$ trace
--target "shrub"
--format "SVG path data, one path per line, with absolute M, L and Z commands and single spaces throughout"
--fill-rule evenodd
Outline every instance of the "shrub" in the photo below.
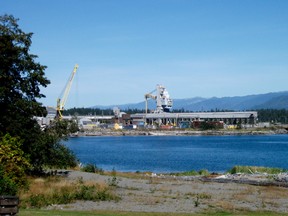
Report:
M 15 182 L 14 182 L 4 174 L 3 168 L 4 167 L 0 166 L 0 194 L 3 195 L 16 195 L 16 194 L 18 190 L 18 188 Z
M 10 193 L 17 193 L 17 190 L 21 188 L 28 188 L 28 183 L 27 178 L 25 172 L 30 166 L 30 165 L 22 150 L 21 151 L 22 142 L 18 138 L 12 137 L 8 133 L 4 136 L 0 137 L 0 155 L 1 173 L 0 175 L 3 183 L 0 188 L 8 193 L 9 190 L 11 190 Z M 6 188 L 5 191 L 4 187 Z
M 81 169 L 81 171 L 85 172 L 98 173 L 102 174 L 104 173 L 103 169 L 97 167 L 96 165 L 92 164 L 88 164 L 84 165 Z
M 47 201 L 48 201 L 46 197 L 42 194 L 35 194 L 37 195 L 32 194 L 27 201 L 28 202 L 30 203 L 30 206 L 34 207 L 39 208 L 46 205 L 49 205 Z
M 197 173 L 199 173 L 199 175 L 205 176 L 209 175 L 209 174 L 208 170 L 201 170 Z

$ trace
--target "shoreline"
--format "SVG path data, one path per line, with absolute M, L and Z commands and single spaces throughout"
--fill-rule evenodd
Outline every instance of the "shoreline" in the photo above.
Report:
M 75 137 L 80 136 L 78 137 L 91 136 L 231 136 L 254 135 L 271 135 L 284 134 L 288 134 L 288 131 L 285 129 L 277 129 L 273 130 L 261 129 L 252 129 L 230 130 L 203 130 L 205 131 L 197 130 L 181 130 L 177 129 L 165 130 L 151 130 L 145 129 L 125 130 L 103 129 L 98 129 L 100 130 L 78 132 L 76 135 L 72 135 L 71 137 Z

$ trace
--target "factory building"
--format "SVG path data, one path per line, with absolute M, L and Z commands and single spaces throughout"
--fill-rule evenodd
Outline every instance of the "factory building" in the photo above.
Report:
M 146 125 L 173 125 L 178 127 L 182 125 L 186 122 L 191 123 L 189 126 L 193 125 L 193 122 L 221 122 L 227 125 L 235 125 L 240 124 L 248 126 L 252 126 L 256 123 L 257 117 L 257 111 L 246 111 L 244 112 L 204 112 L 182 113 L 152 113 L 144 114 L 140 113 L 131 115 L 131 119 L 135 122 L 138 121 L 138 122 L 142 120 Z

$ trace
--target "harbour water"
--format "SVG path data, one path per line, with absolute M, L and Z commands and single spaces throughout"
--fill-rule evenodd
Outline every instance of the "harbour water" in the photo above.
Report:
M 250 136 L 245 136 L 123 136 L 101 137 L 84 137 L 72 138 L 65 142 L 65 143 L 76 155 L 82 164 L 92 163 L 105 170 L 112 170 L 132 172 L 139 171 L 149 171 L 159 173 L 176 172 L 206 169 L 212 172 L 224 172 L 236 165 L 244 165 L 274 167 L 288 169 L 288 135 L 266 135 Z

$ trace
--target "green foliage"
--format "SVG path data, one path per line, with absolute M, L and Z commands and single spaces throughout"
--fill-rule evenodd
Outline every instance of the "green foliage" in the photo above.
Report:
M 16 187 L 17 188 L 26 188 L 28 185 L 27 179 L 25 173 L 25 172 L 30 166 L 30 165 L 21 148 L 22 143 L 17 138 L 13 137 L 12 137 L 8 134 L 4 135 L 6 136 L 0 137 L 0 162 L 2 170 L 2 172 L 1 176 L 4 178 L 7 183 L 7 187 L 12 187 L 12 189 L 11 193 L 15 191 L 15 185 Z
M 241 122 L 237 122 L 236 129 L 240 130 L 241 128 L 242 130 L 242 126 Z
M 182 176 L 197 176 L 199 175 L 206 176 L 210 174 L 208 170 L 202 170 L 198 171 L 192 170 L 190 171 L 189 171 L 178 173 L 171 173 L 171 175 Z
M 76 167 L 77 163 L 76 157 L 72 151 L 59 142 L 63 139 L 65 139 L 67 134 L 69 134 L 68 130 L 65 131 L 66 123 L 54 123 L 48 128 L 44 131 L 39 130 L 37 136 L 28 137 L 33 144 L 25 147 L 25 152 L 29 153 L 29 157 L 31 162 L 33 174 L 42 173 L 43 167 L 54 168 L 59 168 Z
M 231 170 L 227 171 L 232 174 L 241 173 L 251 174 L 258 173 L 276 174 L 283 173 L 281 172 L 286 172 L 286 170 L 279 168 L 260 167 L 257 166 L 234 166 Z
M 257 110 L 258 114 L 258 121 L 261 122 L 266 122 L 283 123 L 288 123 L 288 110 L 284 109 L 279 110 L 275 109 L 259 109 L 261 110 Z
M 104 173 L 103 169 L 97 167 L 96 165 L 92 164 L 88 164 L 84 165 L 81 169 L 81 171 L 85 172 L 98 173 L 102 174 Z
M 13 16 L 5 15 L 0 17 L 0 81 L 1 85 L 0 90 L 0 114 L 1 112 L 0 121 L 0 129 L 4 134 L 8 132 L 13 136 L 21 134 L 26 132 L 26 126 L 32 127 L 35 120 L 33 120 L 33 116 L 42 116 L 46 115 L 46 109 L 38 102 L 36 100 L 45 96 L 40 93 L 40 87 L 45 87 L 50 83 L 48 79 L 45 78 L 44 73 L 46 67 L 35 62 L 37 56 L 29 53 L 29 49 L 32 43 L 31 38 L 33 33 L 25 33 L 18 27 L 17 20 Z M 20 133 L 22 129 L 24 132 Z
M 74 133 L 78 131 L 78 126 L 76 122 L 72 120 L 54 120 L 50 125 L 49 127 L 45 129 L 45 132 L 51 136 L 59 140 L 60 140 L 67 137 L 69 134 Z
M 4 170 L 2 166 L 0 166 L 0 194 L 3 195 L 16 195 L 17 191 L 18 191 L 18 187 L 16 183 L 10 178 L 6 175 Z
M 32 43 L 32 33 L 26 33 L 21 30 L 17 23 L 19 21 L 12 16 L 5 15 L 0 17 L 0 111 L 0 135 L 9 134 L 13 137 L 19 137 L 22 142 L 21 148 L 26 156 L 28 156 L 33 170 L 41 171 L 44 166 L 64 167 L 76 165 L 76 160 L 74 155 L 64 146 L 59 143 L 68 134 L 76 129 L 72 122 L 57 122 L 45 131 L 42 131 L 34 117 L 37 116 L 44 116 L 48 113 L 41 103 L 37 102 L 38 99 L 45 97 L 40 91 L 41 88 L 46 87 L 50 82 L 45 76 L 46 66 L 43 66 L 36 61 L 37 56 L 29 53 L 30 47 Z
M 113 110 L 111 109 L 107 109 L 91 108 L 74 108 L 76 107 L 69 109 L 63 111 L 63 115 L 113 115 Z
M 200 175 L 205 176 L 209 175 L 209 174 L 208 170 L 203 169 L 198 172 L 199 174 Z
M 206 121 L 208 122 L 204 121 L 206 122 L 200 122 L 200 129 L 203 130 L 207 130 L 222 129 L 223 127 L 223 125 L 218 122 L 212 122 Z

